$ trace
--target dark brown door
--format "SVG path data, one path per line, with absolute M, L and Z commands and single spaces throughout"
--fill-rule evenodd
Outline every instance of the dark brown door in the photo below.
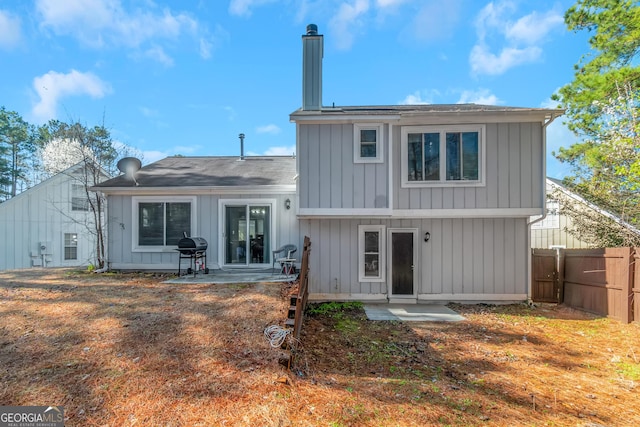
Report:
M 548 302 L 555 303 L 559 302 L 559 289 L 557 265 L 557 254 L 555 250 L 551 249 L 534 249 L 532 252 L 532 300 L 535 302 Z
M 411 231 L 407 232 L 401 231 L 391 231 L 391 244 L 392 272 L 391 276 L 392 284 L 392 296 L 414 296 L 414 233 Z

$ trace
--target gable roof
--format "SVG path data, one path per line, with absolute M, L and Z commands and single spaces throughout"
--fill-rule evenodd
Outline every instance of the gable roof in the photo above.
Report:
M 615 215 L 601 208 L 568 189 L 561 180 L 555 178 L 547 177 L 546 180 L 547 185 L 556 190 L 560 191 L 568 197 L 585 206 L 612 220 L 632 233 L 640 236 L 640 231 L 634 226 Z
M 246 156 L 241 161 L 238 156 L 218 157 L 184 157 L 176 156 L 166 158 L 142 167 L 135 175 L 135 182 L 127 176 L 122 175 L 97 185 L 92 188 L 106 193 L 124 190 L 140 192 L 152 189 L 186 189 L 261 187 L 291 187 L 295 190 L 296 158 L 289 156 L 280 156 L 260 157 Z
M 21 197 L 25 197 L 38 191 L 40 188 L 60 182 L 64 180 L 74 181 L 84 185 L 84 183 L 73 176 L 85 166 L 84 161 L 81 161 L 39 182 L 35 185 L 19 193 L 15 196 L 0 202 L 0 206 L 7 206 L 11 203 L 16 203 Z M 107 177 L 109 176 L 105 171 L 101 169 L 102 176 Z

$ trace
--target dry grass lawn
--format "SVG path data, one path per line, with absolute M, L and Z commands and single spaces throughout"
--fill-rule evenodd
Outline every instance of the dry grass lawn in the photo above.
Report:
M 640 327 L 636 324 L 627 325 L 565 308 L 546 305 L 532 309 L 525 306 L 455 306 L 469 320 L 459 323 L 439 324 L 366 321 L 361 309 L 319 308 L 305 320 L 302 342 L 293 373 L 277 363 L 286 352 L 271 348 L 262 334 L 266 325 L 281 324 L 286 315 L 287 302 L 280 284 L 174 285 L 161 283 L 166 277 L 148 274 L 91 274 L 67 270 L 0 271 L 0 405 L 64 405 L 67 426 L 422 426 L 426 425 L 627 426 L 640 425 Z

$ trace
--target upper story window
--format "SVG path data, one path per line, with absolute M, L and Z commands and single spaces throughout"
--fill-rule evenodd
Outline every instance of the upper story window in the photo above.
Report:
M 71 186 L 71 207 L 72 211 L 89 211 L 89 202 L 87 194 L 84 185 L 72 183 Z
M 134 233 L 134 246 L 139 249 L 163 248 L 169 246 L 177 246 L 179 240 L 184 237 L 184 233 L 191 237 L 194 228 L 195 198 L 189 197 L 175 197 L 165 200 L 154 198 L 140 197 L 134 199 L 134 225 L 136 229 Z
M 474 125 L 463 125 L 447 127 L 432 126 L 416 127 L 403 127 L 402 132 L 402 187 L 441 186 L 475 186 L 484 185 L 484 126 Z
M 383 162 L 382 149 L 382 125 L 376 124 L 372 125 L 368 124 L 354 124 L 354 163 L 379 163 Z

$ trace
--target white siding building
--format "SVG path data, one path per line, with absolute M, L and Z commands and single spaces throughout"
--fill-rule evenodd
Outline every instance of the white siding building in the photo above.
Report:
M 74 176 L 79 167 L 78 165 L 56 175 L 0 204 L 0 270 L 29 268 L 30 267 L 67 267 L 86 266 L 94 262 L 95 246 L 95 238 L 88 232 L 93 220 L 88 208 L 84 185 Z

